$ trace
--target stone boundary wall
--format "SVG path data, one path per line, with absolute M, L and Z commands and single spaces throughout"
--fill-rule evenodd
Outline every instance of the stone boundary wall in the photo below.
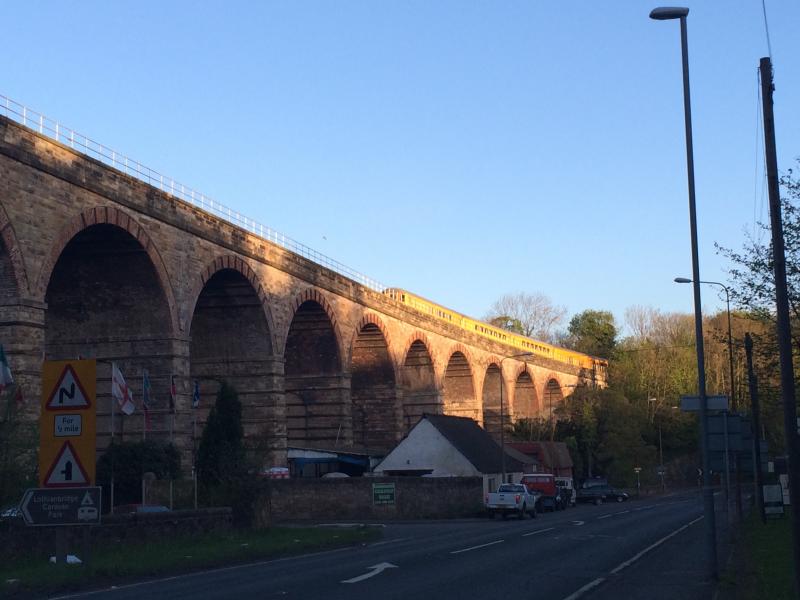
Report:
M 147 513 L 103 516 L 101 525 L 88 527 L 78 526 L 65 526 L 61 528 L 67 532 L 68 552 L 82 558 L 86 555 L 84 532 L 89 529 L 90 551 L 101 552 L 102 548 L 121 543 L 141 543 L 156 542 L 176 536 L 226 532 L 232 529 L 232 514 L 230 508 L 210 508 L 194 510 L 180 510 L 167 513 Z M 6 561 L 19 556 L 49 557 L 55 554 L 56 527 L 39 527 L 27 526 L 20 520 L 0 524 L 0 561 Z
M 295 520 L 348 520 L 415 519 L 474 517 L 483 511 L 482 479 L 477 477 L 428 478 L 422 477 L 360 477 L 356 478 L 274 480 L 266 484 L 257 502 L 256 509 L 256 520 L 266 525 Z M 373 484 L 395 483 L 395 504 L 373 504 Z

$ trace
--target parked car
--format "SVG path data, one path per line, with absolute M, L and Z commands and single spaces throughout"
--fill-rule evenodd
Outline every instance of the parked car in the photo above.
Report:
M 504 519 L 507 514 L 514 514 L 518 515 L 520 519 L 524 519 L 527 513 L 533 518 L 537 517 L 537 506 L 538 494 L 530 492 L 526 486 L 521 484 L 501 484 L 496 492 L 487 494 L 485 500 L 485 507 L 490 516 L 500 514 Z
M 536 473 L 532 474 L 524 474 L 520 481 L 530 492 L 537 491 L 540 495 L 536 508 L 542 511 L 547 510 L 563 510 L 566 506 L 566 501 L 564 497 L 561 493 L 561 488 L 556 484 L 554 475 L 546 473 Z
M 623 502 L 629 498 L 628 494 L 624 491 L 618 490 L 608 485 L 596 485 L 598 486 L 585 487 L 578 491 L 577 502 L 590 502 L 596 504 L 600 504 L 607 501 Z

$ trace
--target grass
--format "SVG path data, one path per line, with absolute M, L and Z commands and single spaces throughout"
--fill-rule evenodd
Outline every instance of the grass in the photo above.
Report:
M 249 531 L 189 537 L 147 543 L 97 547 L 93 548 L 93 556 L 88 565 L 51 565 L 42 557 L 22 559 L 0 566 L 0 597 L 41 592 L 64 591 L 161 575 L 193 571 L 206 568 L 254 561 L 368 542 L 380 538 L 381 532 L 378 528 L 360 527 L 356 528 L 272 528 L 261 531 Z
M 794 600 L 794 577 L 793 552 L 791 534 L 791 514 L 786 506 L 787 510 L 783 518 L 768 519 L 766 525 L 762 524 L 759 516 L 753 511 L 745 523 L 736 550 L 736 559 L 733 567 L 722 577 L 723 587 L 731 598 L 754 600 Z

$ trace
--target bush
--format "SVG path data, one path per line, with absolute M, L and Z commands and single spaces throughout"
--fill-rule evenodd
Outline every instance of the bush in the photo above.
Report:
M 99 460 L 97 466 L 97 482 L 104 487 L 103 494 L 104 505 L 108 506 L 110 502 L 110 484 L 113 473 L 114 483 L 114 498 L 115 504 L 137 503 L 141 501 L 141 483 L 144 473 L 153 472 L 157 479 L 179 479 L 181 475 L 179 451 L 174 444 L 151 440 L 143 440 L 134 442 L 113 442 Z

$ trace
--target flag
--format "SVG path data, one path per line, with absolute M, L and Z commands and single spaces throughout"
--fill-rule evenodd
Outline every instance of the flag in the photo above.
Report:
M 199 408 L 200 398 L 199 382 L 196 379 L 194 382 L 194 389 L 192 399 L 192 408 Z
M 13 384 L 13 378 L 8 361 L 3 348 L 2 344 L 0 344 L 0 393 L 7 387 Z
M 118 403 L 122 412 L 127 415 L 133 414 L 135 407 L 133 400 L 133 396 L 128 387 L 121 372 L 116 365 L 117 364 L 112 362 L 112 384 L 111 388 L 112 396 Z
M 142 378 L 142 408 L 144 413 L 145 425 L 146 430 L 150 430 L 150 418 L 149 411 L 151 399 L 151 386 L 148 371 L 144 368 Z
M 170 409 L 173 414 L 176 409 L 177 399 L 177 395 L 175 379 L 174 373 L 172 376 L 171 374 L 170 391 Z

